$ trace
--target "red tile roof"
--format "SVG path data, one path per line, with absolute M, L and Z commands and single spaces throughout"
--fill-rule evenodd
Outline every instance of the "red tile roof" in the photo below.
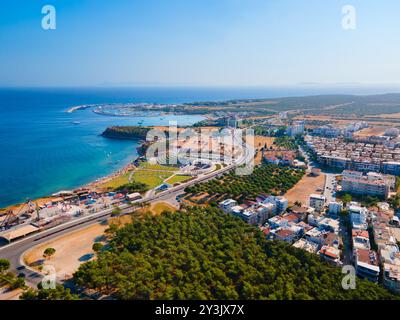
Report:
M 364 230 L 353 230 L 352 232 L 352 236 L 355 237 L 360 237 L 369 238 L 369 234 L 368 231 Z
M 284 218 L 289 221 L 295 221 L 300 220 L 300 218 L 297 214 L 293 213 L 290 214 L 286 215 L 285 214 Z
M 282 229 L 278 231 L 275 233 L 281 237 L 281 238 L 285 238 L 289 236 L 293 235 L 294 232 L 292 230 L 286 229 Z

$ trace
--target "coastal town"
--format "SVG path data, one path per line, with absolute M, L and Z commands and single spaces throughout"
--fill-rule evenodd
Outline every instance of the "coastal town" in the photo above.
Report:
M 16 315 L 15 299 L 33 307 L 17 310 L 43 315 L 81 315 L 79 308 L 90 308 L 89 315 L 123 312 L 144 319 L 256 318 L 286 315 L 293 311 L 294 317 L 331 314 L 364 317 L 379 303 L 378 311 L 394 310 L 400 301 L 400 66 L 397 58 L 400 48 L 398 40 L 400 0 L 371 1 L 231 1 L 132 0 L 128 1 L 4 1 L 0 21 L 0 116 L 0 302 Z
M 207 132 L 203 131 L 203 138 L 187 136 L 182 140 L 169 143 L 173 148 L 181 152 L 173 157 L 181 159 L 179 164 L 167 166 L 159 164 L 172 158 L 173 154 L 158 153 L 152 158 L 145 159 L 144 155 L 140 156 L 127 166 L 112 175 L 105 177 L 76 190 L 62 190 L 49 197 L 35 200 L 29 200 L 23 204 L 3 210 L 3 215 L 0 215 L 0 238 L 9 242 L 36 232 L 42 231 L 64 223 L 107 210 L 111 210 L 118 215 L 120 205 L 132 205 L 147 202 L 160 193 L 190 183 L 194 183 L 195 179 L 205 177 L 210 174 L 213 176 L 225 171 L 237 161 L 243 158 L 243 150 L 240 145 L 235 145 L 233 139 L 224 139 L 223 144 L 214 129 Z M 170 199 L 171 205 L 179 208 L 179 203 L 174 199 Z M 217 147 L 221 149 L 214 154 L 208 151 Z M 149 143 L 143 140 L 143 144 Z M 224 159 L 223 164 L 220 159 Z
M 337 266 L 353 265 L 358 276 L 373 282 L 380 282 L 391 291 L 400 294 L 400 254 L 399 249 L 400 237 L 400 213 L 397 206 L 391 199 L 395 198 L 399 187 L 399 129 L 387 128 L 378 136 L 372 135 L 360 137 L 360 132 L 370 127 L 366 122 L 352 123 L 342 128 L 327 126 L 317 127 L 307 130 L 305 121 L 294 121 L 286 129 L 285 135 L 299 138 L 299 148 L 307 151 L 308 167 L 307 171 L 309 176 L 318 175 L 326 175 L 324 186 L 318 194 L 309 194 L 306 202 L 289 203 L 284 195 L 279 197 L 261 193 L 252 202 L 238 203 L 233 199 L 227 199 L 218 204 L 223 211 L 240 218 L 250 224 L 257 225 L 267 238 L 286 242 L 295 247 L 319 256 L 328 262 Z M 264 151 L 265 162 L 282 165 L 293 166 L 298 165 L 289 154 L 279 158 L 268 155 L 269 151 Z
M 141 156 L 122 170 L 85 187 L 70 191 L 61 191 L 48 198 L 29 201 L 2 215 L 0 236 L 7 244 L 53 228 L 105 212 L 118 217 L 130 208 L 143 208 L 155 198 L 164 199 L 164 209 L 177 210 L 184 206 L 215 203 L 224 212 L 257 227 L 268 240 L 288 243 L 294 247 L 320 257 L 329 264 L 336 266 L 353 265 L 359 277 L 383 285 L 394 293 L 400 293 L 400 254 L 398 244 L 400 240 L 400 222 L 398 213 L 390 199 L 396 196 L 399 181 L 396 177 L 400 172 L 400 153 L 397 149 L 399 132 L 394 129 L 387 129 L 381 137 L 369 136 L 361 140 L 357 134 L 370 127 L 366 122 L 351 123 L 343 128 L 325 126 L 308 129 L 306 121 L 290 120 L 284 115 L 280 114 L 264 123 L 256 122 L 257 128 L 261 126 L 270 134 L 276 132 L 276 122 L 286 127 L 280 136 L 270 137 L 255 134 L 254 155 L 258 166 L 275 166 L 279 168 L 292 168 L 303 176 L 299 182 L 286 190 L 272 193 L 259 192 L 253 197 L 237 196 L 231 199 L 223 192 L 214 199 L 195 189 L 200 178 L 202 183 L 227 172 L 237 159 L 243 156 L 243 149 L 234 145 L 232 138 L 221 142 L 218 132 L 222 129 L 233 132 L 242 122 L 237 116 L 228 115 L 217 121 L 223 126 L 210 129 L 206 139 L 188 135 L 182 140 L 170 143 L 173 149 L 196 157 L 186 157 L 186 163 L 173 166 L 159 164 L 174 156 L 170 154 L 157 154 L 154 159 Z M 133 182 L 147 187 L 142 190 L 129 190 Z M 230 162 L 221 161 L 224 155 L 229 157 Z M 299 193 L 299 189 L 309 190 L 309 193 Z M 244 127 L 252 128 L 253 124 Z

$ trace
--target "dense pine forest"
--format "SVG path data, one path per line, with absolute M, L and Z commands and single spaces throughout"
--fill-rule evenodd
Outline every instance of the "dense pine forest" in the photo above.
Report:
M 109 231 L 111 238 L 108 248 L 99 253 L 97 259 L 84 263 L 74 275 L 74 281 L 79 285 L 119 299 L 391 299 L 396 298 L 379 285 L 357 279 L 357 290 L 343 290 L 341 284 L 343 275 L 340 269 L 329 265 L 316 256 L 279 242 L 267 241 L 261 232 L 238 219 L 224 213 L 217 208 L 189 208 L 187 212 L 167 213 L 157 216 L 148 216 L 142 220 L 137 220 L 121 228 L 112 227 Z
M 102 134 L 102 136 L 109 138 L 120 139 L 130 139 L 137 140 L 135 139 L 145 140 L 147 134 L 151 128 L 146 127 L 132 126 L 115 126 L 111 127 L 108 127 Z

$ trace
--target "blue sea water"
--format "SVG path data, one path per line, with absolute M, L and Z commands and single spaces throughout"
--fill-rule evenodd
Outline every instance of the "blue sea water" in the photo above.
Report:
M 179 125 L 189 125 L 203 119 L 201 116 L 168 116 L 163 119 L 159 117 L 130 118 L 122 117 L 111 117 L 94 114 L 91 110 L 84 110 L 66 114 L 65 110 L 73 106 L 84 104 L 123 102 L 141 102 L 172 103 L 243 98 L 263 98 L 337 92 L 330 91 L 295 89 L 273 89 L 257 88 L 249 89 L 221 88 L 217 89 L 199 88 L 93 88 L 91 89 L 0 89 L 0 207 L 51 194 L 61 190 L 74 188 L 109 174 L 124 166 L 137 155 L 136 150 L 138 143 L 134 141 L 109 140 L 100 136 L 106 127 L 112 125 L 136 125 L 143 119 L 143 125 L 167 125 L 170 120 L 176 120 Z M 72 124 L 79 120 L 79 125 Z

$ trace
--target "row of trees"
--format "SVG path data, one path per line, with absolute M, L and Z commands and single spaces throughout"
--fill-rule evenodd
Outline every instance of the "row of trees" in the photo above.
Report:
M 71 293 L 70 289 L 64 287 L 63 285 L 57 284 L 54 289 L 50 288 L 44 288 L 39 284 L 37 291 L 29 288 L 22 293 L 20 297 L 21 300 L 79 300 L 79 296 Z
M 290 246 L 282 242 L 267 241 L 262 233 L 256 228 L 248 225 L 239 219 L 226 214 L 215 208 L 193 207 L 184 212 L 168 213 L 155 217 L 150 216 L 115 230 L 108 248 L 98 253 L 97 259 L 84 263 L 74 275 L 74 281 L 79 285 L 119 299 L 334 299 L 394 299 L 395 297 L 379 285 L 357 279 L 356 290 L 344 290 L 341 285 L 343 275 L 340 269 L 327 264 L 317 256 Z
M 252 128 L 254 131 L 254 135 L 266 136 L 277 137 L 281 137 L 285 136 L 286 128 L 288 127 L 284 126 L 280 126 L 278 129 L 272 128 L 267 128 L 263 126 L 255 126 Z
M 277 137 L 274 142 L 275 145 L 285 150 L 297 150 L 297 146 L 296 141 L 295 139 L 287 136 L 283 136 L 281 137 Z
M 185 189 L 187 193 L 197 194 L 202 192 L 206 192 L 210 194 L 227 195 L 225 196 L 235 198 L 241 196 L 244 198 L 253 198 L 261 192 L 277 194 L 284 193 L 294 186 L 302 177 L 304 175 L 304 171 L 295 169 L 288 167 L 284 167 L 271 164 L 263 164 L 263 165 L 256 167 L 251 175 L 243 176 L 239 176 L 232 172 L 222 176 L 222 177 L 200 184 L 194 185 Z
M 379 202 L 384 200 L 383 198 L 375 197 L 377 196 L 361 195 L 353 196 L 347 193 L 342 192 L 338 192 L 338 197 L 342 200 L 344 204 L 347 204 L 354 200 L 355 201 L 361 202 L 362 205 L 366 207 L 371 207 L 376 206 Z
M 137 192 L 142 193 L 148 190 L 150 188 L 146 184 L 139 182 L 134 181 L 117 187 L 114 191 L 126 193 L 130 193 Z

